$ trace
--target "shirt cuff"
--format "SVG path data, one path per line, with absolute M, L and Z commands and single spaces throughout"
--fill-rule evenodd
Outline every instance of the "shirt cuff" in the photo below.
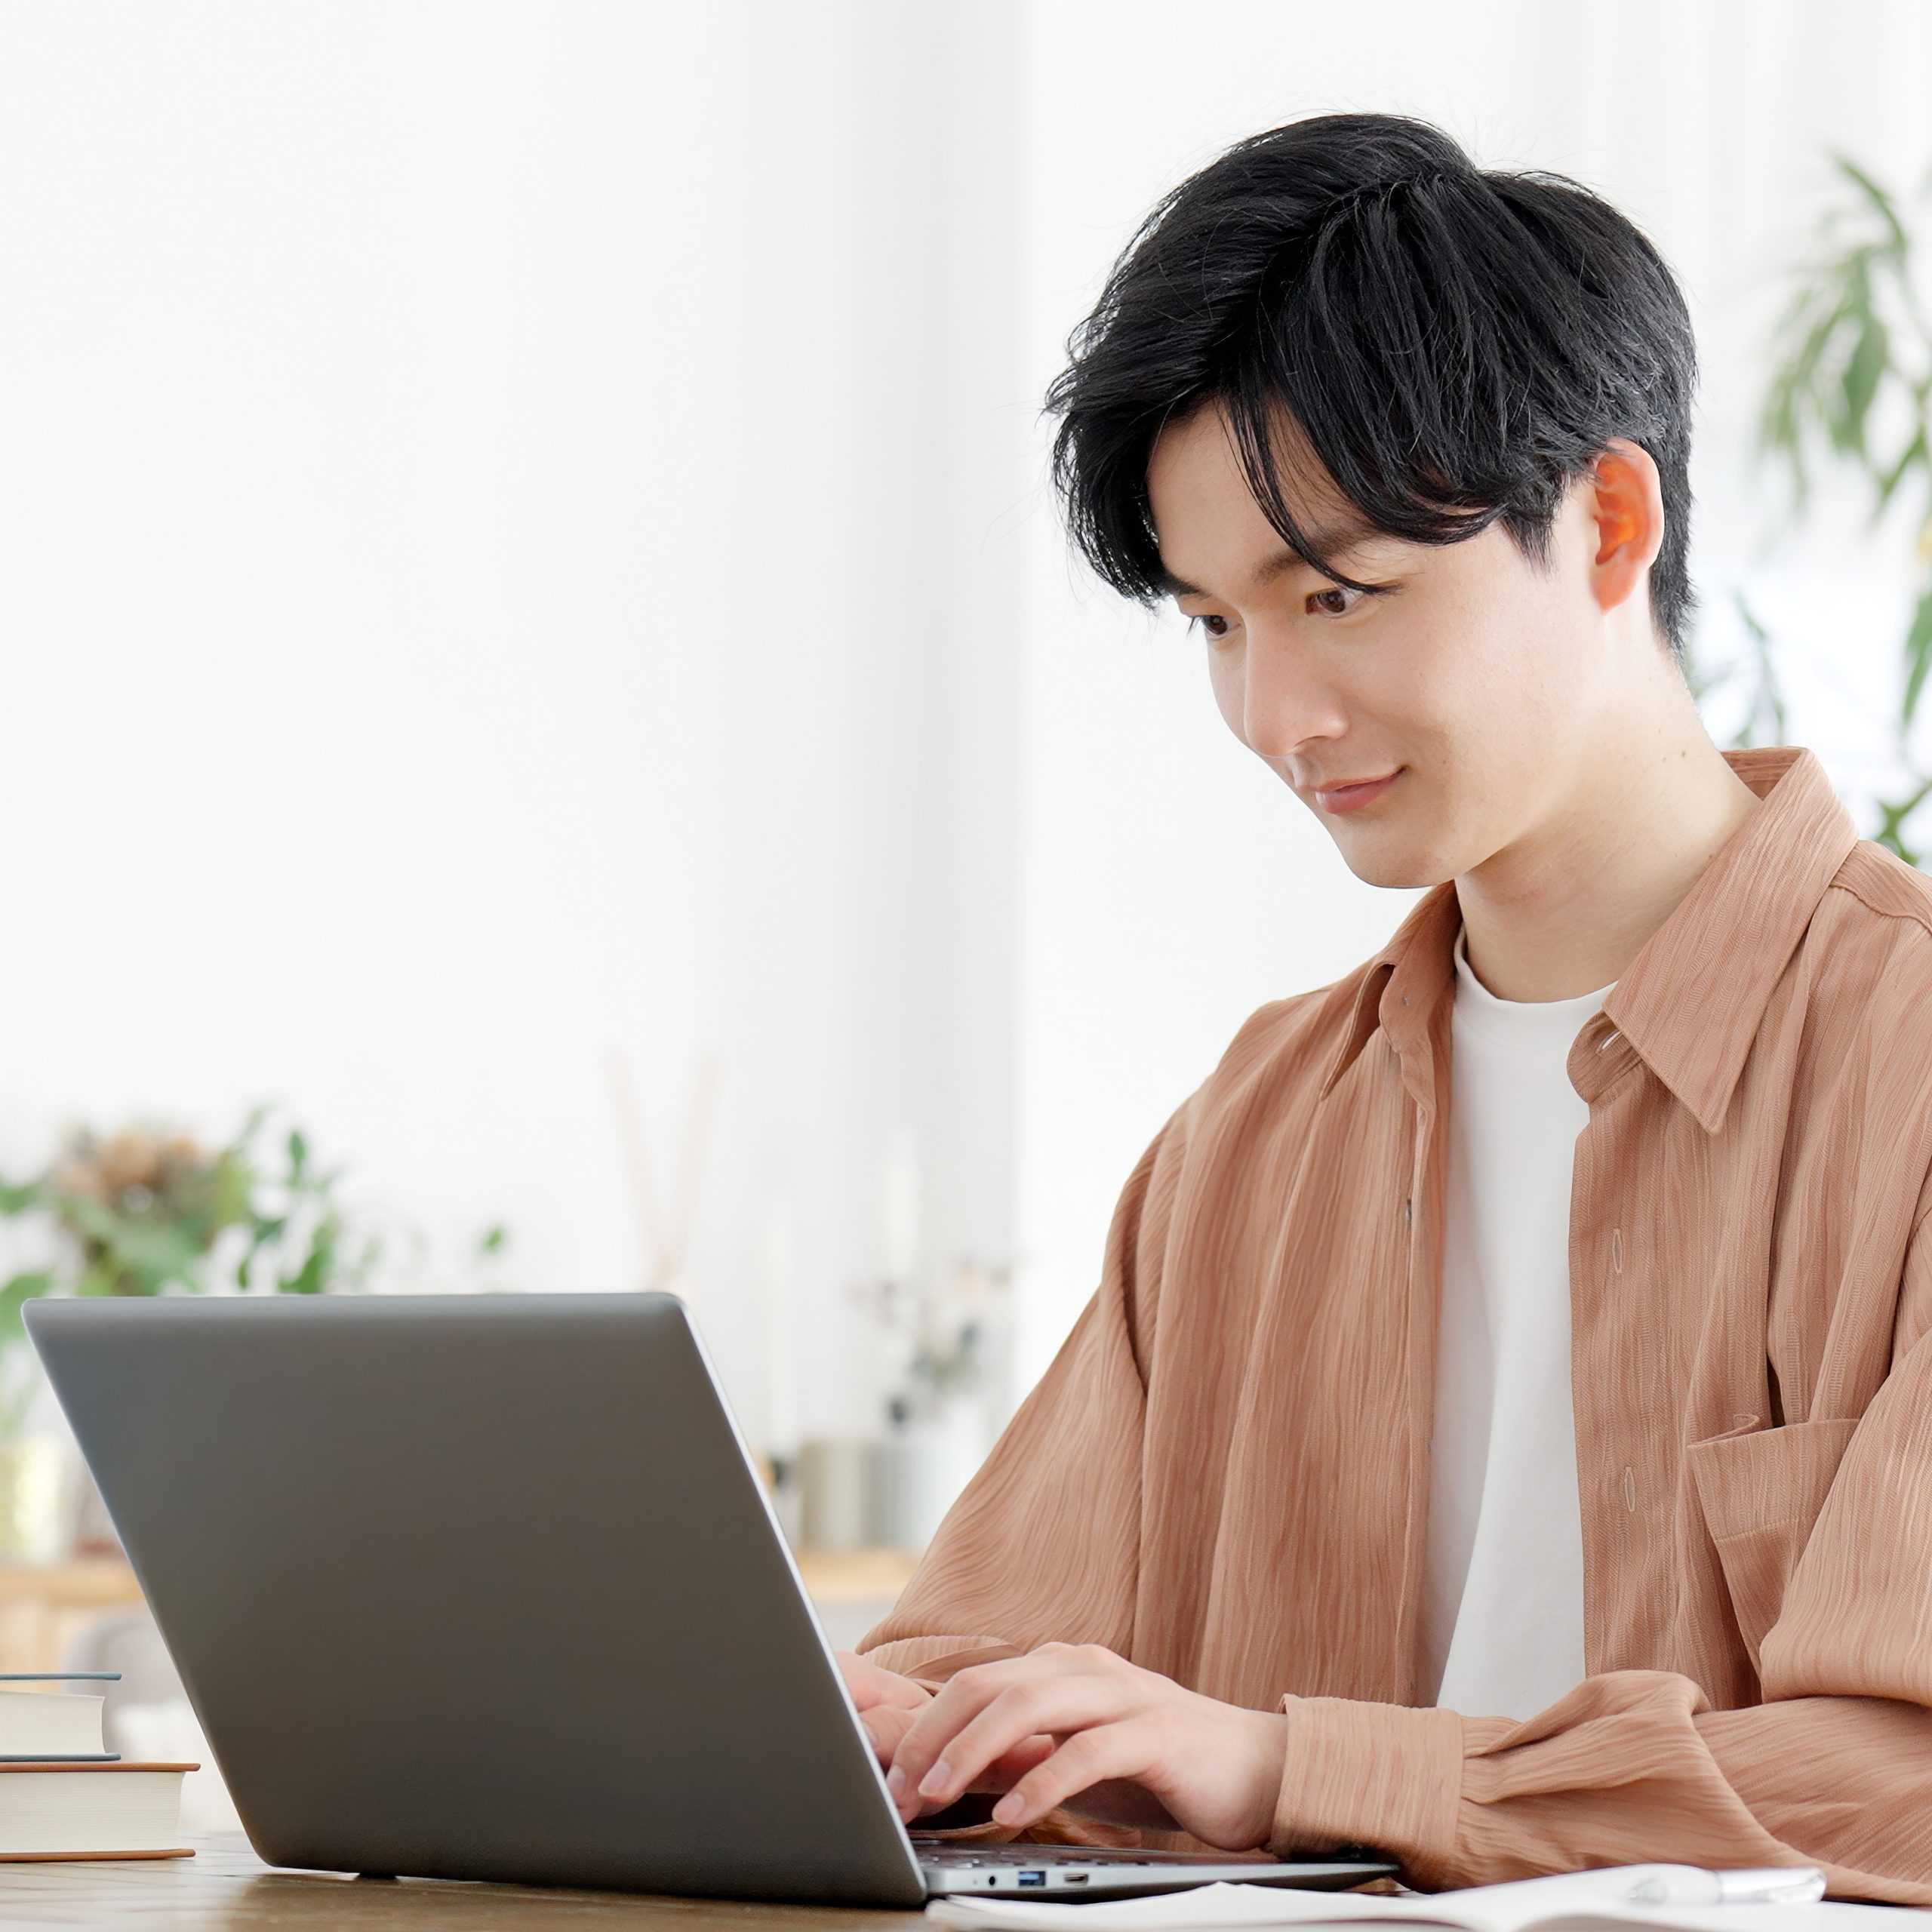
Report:
M 1406 1882 L 1423 1890 L 1449 1882 L 1456 1846 L 1464 1756 L 1462 1715 L 1454 1709 L 1289 1694 L 1280 1701 L 1288 1720 L 1283 1774 L 1268 1849 L 1280 1859 L 1324 1854 L 1349 1846 L 1375 1849 L 1401 1862 Z

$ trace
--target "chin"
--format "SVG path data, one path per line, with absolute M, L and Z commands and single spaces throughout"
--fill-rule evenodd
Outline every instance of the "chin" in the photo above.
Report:
M 1352 873 L 1364 883 L 1386 889 L 1423 889 L 1436 886 L 1457 875 L 1454 869 L 1429 855 L 1384 851 L 1353 851 L 1344 840 L 1337 844 Z

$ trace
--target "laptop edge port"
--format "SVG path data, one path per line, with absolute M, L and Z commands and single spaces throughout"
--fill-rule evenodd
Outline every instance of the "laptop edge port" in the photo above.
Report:
M 1017 1883 L 1020 1887 L 1044 1887 L 1046 1884 L 1046 1874 L 1044 1870 L 1021 1869 L 1017 1875 Z

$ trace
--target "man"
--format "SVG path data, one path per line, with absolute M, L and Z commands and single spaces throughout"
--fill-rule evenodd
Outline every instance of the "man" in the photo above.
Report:
M 1312 1854 L 1350 1843 L 1386 1850 L 1423 1889 L 1650 1859 L 1724 1866 L 1818 1863 L 1833 1895 L 1932 1905 L 1932 887 L 1857 830 L 1808 750 L 1714 747 L 1682 679 L 1694 349 L 1681 294 L 1656 252 L 1622 217 L 1560 179 L 1484 173 L 1426 123 L 1355 114 L 1307 120 L 1244 142 L 1171 195 L 1116 269 L 1054 398 L 1066 413 L 1055 458 L 1081 544 L 1111 583 L 1188 614 L 1229 728 L 1316 813 L 1358 878 L 1429 891 L 1381 952 L 1335 984 L 1263 1005 L 1150 1143 L 1119 1198 L 1097 1293 L 938 1532 L 894 1610 L 841 1661 L 907 1820 L 977 1834 Z

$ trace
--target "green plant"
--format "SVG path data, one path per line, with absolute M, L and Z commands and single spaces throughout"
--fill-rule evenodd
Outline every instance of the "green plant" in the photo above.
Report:
M 1927 488 L 1927 505 L 1918 519 L 1915 558 L 1921 576 L 1901 654 L 1894 752 L 1906 780 L 1897 797 L 1878 803 L 1879 823 L 1870 835 L 1916 866 L 1921 855 L 1906 838 L 1909 823 L 1932 792 L 1932 777 L 1914 755 L 1910 737 L 1932 662 L 1932 328 L 1914 285 L 1913 237 L 1894 198 L 1865 168 L 1835 149 L 1831 154 L 1845 192 L 1820 215 L 1818 254 L 1795 270 L 1797 285 L 1774 328 L 1774 360 L 1757 420 L 1756 454 L 1788 469 L 1792 488 L 1786 530 L 1801 516 L 1811 497 L 1807 450 L 1820 445 L 1826 459 L 1857 473 L 1873 492 L 1869 528 L 1878 524 L 1910 477 Z M 1690 688 L 1698 700 L 1743 668 L 1755 679 L 1748 712 L 1733 744 L 1749 746 L 1767 724 L 1774 742 L 1784 741 L 1786 715 L 1767 629 L 1740 592 L 1734 601 L 1752 642 L 1744 660 L 1710 678 L 1686 666 Z M 1886 450 L 1873 447 L 1887 405 L 1899 423 Z
M 25 1337 L 21 1313 L 25 1302 L 42 1294 L 144 1295 L 205 1291 L 225 1275 L 238 1291 L 311 1294 L 362 1290 L 383 1250 L 380 1236 L 352 1229 L 334 1192 L 343 1171 L 318 1168 L 302 1129 L 291 1124 L 269 1132 L 269 1151 L 259 1151 L 272 1109 L 257 1106 L 228 1144 L 208 1151 L 189 1133 L 150 1124 L 131 1125 L 103 1137 L 85 1128 L 70 1134 L 44 1174 L 20 1183 L 0 1180 L 0 1217 L 42 1216 L 50 1223 L 63 1258 L 59 1264 L 16 1272 L 0 1287 L 0 1371 L 8 1372 L 11 1392 L 0 1396 L 0 1438 L 16 1428 L 35 1380 L 14 1372 Z M 508 1239 L 504 1229 L 494 1226 L 481 1238 L 479 1254 L 497 1254 Z M 215 1257 L 228 1236 L 220 1267 Z

